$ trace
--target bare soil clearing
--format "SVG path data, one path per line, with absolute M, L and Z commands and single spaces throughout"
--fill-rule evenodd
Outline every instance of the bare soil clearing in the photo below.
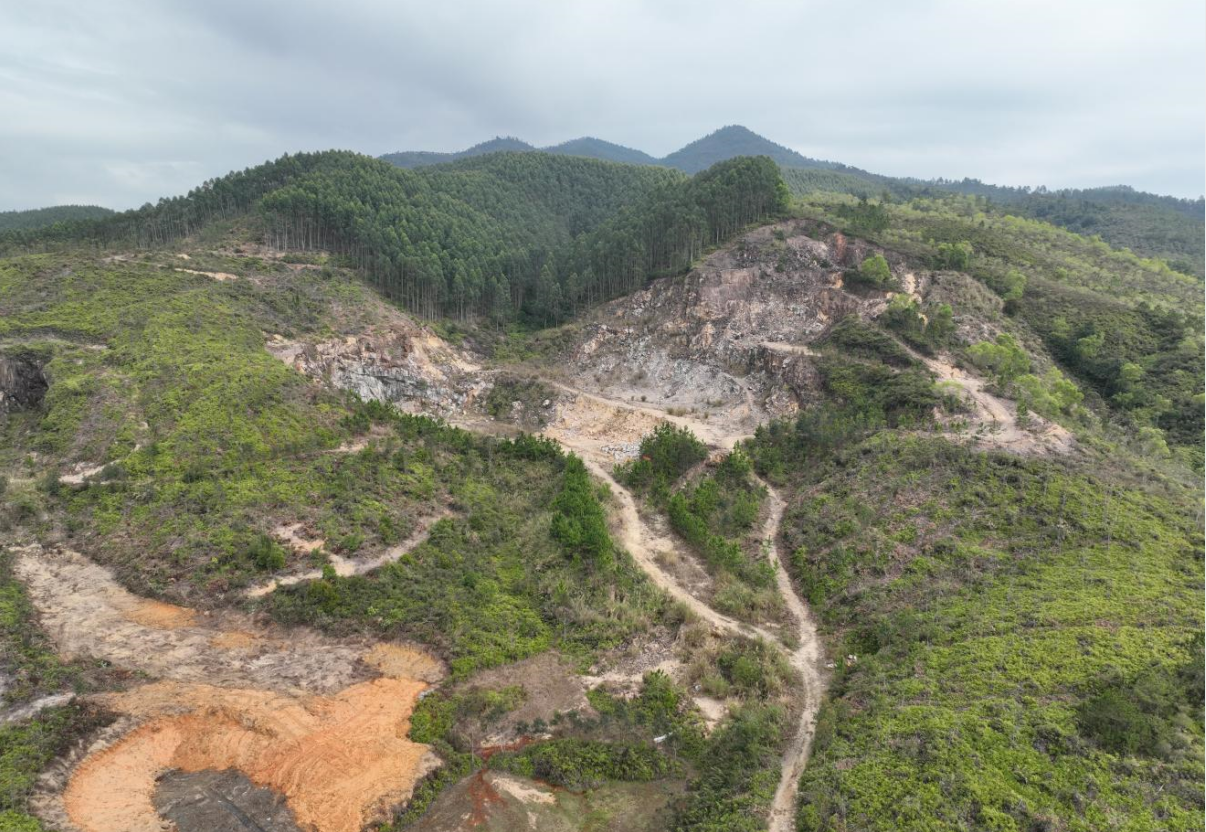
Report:
M 363 646 L 334 641 L 303 630 L 280 632 L 263 628 L 244 616 L 224 615 L 220 624 L 183 608 L 137 597 L 116 583 L 108 570 L 69 550 L 52 551 L 30 546 L 20 551 L 14 567 L 40 614 L 42 625 L 66 657 L 90 656 L 161 679 L 236 687 L 262 688 L 287 693 L 333 693 L 372 675 L 361 661 Z M 238 649 L 228 649 L 232 631 L 244 644 Z
M 987 391 L 985 380 L 955 366 L 948 360 L 915 355 L 941 380 L 958 388 L 966 401 L 972 408 L 971 422 L 975 441 L 982 446 L 1026 454 L 1063 454 L 1071 451 L 1075 443 L 1071 434 L 1061 426 L 1034 414 L 1029 415 L 1032 428 L 1024 428 L 1018 424 L 1016 403 L 1008 402 Z
M 71 472 L 60 476 L 59 481 L 64 484 L 77 486 L 83 484 L 87 479 L 95 476 L 103 471 L 105 465 L 90 465 L 86 463 L 77 463 L 73 468 Z
M 798 354 L 808 356 L 815 356 L 819 354 L 810 347 L 805 345 L 782 342 L 775 342 L 767 341 L 760 344 L 765 349 L 777 352 L 785 352 Z
M 501 746 L 520 738 L 516 729 L 519 725 L 531 725 L 537 722 L 552 723 L 557 715 L 574 712 L 589 716 L 596 716 L 585 695 L 587 686 L 585 679 L 575 673 L 573 667 L 555 652 L 550 651 L 510 664 L 481 671 L 464 684 L 466 688 L 482 688 L 496 690 L 517 685 L 525 690 L 522 704 L 491 725 L 492 734 L 470 737 L 476 746 Z
M 153 803 L 157 775 L 169 770 L 192 772 L 238 769 L 253 783 L 281 793 L 300 826 L 330 832 L 358 832 L 367 821 L 387 819 L 389 809 L 408 798 L 416 781 L 437 764 L 427 747 L 406 739 L 413 704 L 427 684 L 413 679 L 380 678 L 352 686 L 335 695 L 293 697 L 266 691 L 161 682 L 97 699 L 110 709 L 140 719 L 142 725 L 106 748 L 88 756 L 75 771 L 62 798 L 68 815 L 84 832 L 130 832 L 160 829 L 161 821 Z
M 220 282 L 233 280 L 237 280 L 239 276 L 229 273 L 204 271 L 177 267 L 173 269 L 178 272 L 204 276 Z
M 238 769 L 253 785 L 280 793 L 301 828 L 329 832 L 358 832 L 366 822 L 386 819 L 389 809 L 407 800 L 417 780 L 439 763 L 426 746 L 407 740 L 410 714 L 421 692 L 444 675 L 439 661 L 404 645 L 335 640 L 301 630 L 278 632 L 243 616 L 200 616 L 190 610 L 139 598 L 120 587 L 106 570 L 75 553 L 27 547 L 19 551 L 15 566 L 45 627 L 65 655 L 91 655 L 160 680 L 125 691 L 94 696 L 94 701 L 122 716 L 116 727 L 86 750 L 60 790 L 51 777 L 34 803 L 41 816 L 62 828 L 84 832 L 159 832 L 165 825 L 155 806 L 156 779 L 166 771 L 198 772 Z M 178 823 L 181 832 L 202 832 L 207 829 L 198 818 L 190 827 Z

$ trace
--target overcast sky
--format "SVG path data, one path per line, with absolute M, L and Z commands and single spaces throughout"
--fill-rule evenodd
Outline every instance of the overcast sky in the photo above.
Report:
M 186 191 L 203 180 L 289 152 L 340 147 L 376 155 L 395 150 L 453 150 L 502 134 L 543 145 L 589 134 L 662 155 L 720 126 L 736 122 L 803 153 L 893 175 L 975 177 L 994 183 L 1081 187 L 1122 183 L 1190 198 L 1203 194 L 1206 135 L 1206 5 L 1200 0 L 986 0 L 777 2 L 773 0 L 609 0 L 589 3 L 566 0 L 325 0 L 0 0 L 0 210 L 64 203 L 95 203 L 123 209 Z

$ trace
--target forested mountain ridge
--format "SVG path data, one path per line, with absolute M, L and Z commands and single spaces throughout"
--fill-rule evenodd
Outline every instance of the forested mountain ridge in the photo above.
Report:
M 445 163 L 461 159 L 498 152 L 518 152 L 535 151 L 537 148 L 519 139 L 512 137 L 495 137 L 462 151 L 454 152 L 424 151 L 403 151 L 381 155 L 381 159 L 402 168 L 414 168 Z
M 742 126 L 730 125 L 721 128 L 683 147 L 660 160 L 661 164 L 691 173 L 704 169 L 719 161 L 736 156 L 749 155 L 766 155 L 784 168 L 804 168 L 841 169 L 845 167 L 835 163 L 811 159 L 765 138 Z
M 658 160 L 642 151 L 592 137 L 582 137 L 544 148 L 545 152 L 594 158 L 610 161 L 632 164 L 657 164 Z
M 442 163 L 498 151 L 541 151 L 549 153 L 581 156 L 631 164 L 661 165 L 693 174 L 722 161 L 741 156 L 767 156 L 784 168 L 846 169 L 843 165 L 811 159 L 762 137 L 747 128 L 730 124 L 660 159 L 639 150 L 592 137 L 583 137 L 540 149 L 516 138 L 496 138 L 459 152 L 406 151 L 384 154 L 379 158 L 401 167 L 417 167 Z
M 719 161 L 739 156 L 766 155 L 777 163 L 793 193 L 800 196 L 818 192 L 837 192 L 872 198 L 886 192 L 902 200 L 962 193 L 981 197 L 998 212 L 1039 219 L 1086 236 L 1097 235 L 1115 247 L 1127 248 L 1144 257 L 1161 257 L 1184 274 L 1206 275 L 1206 229 L 1203 199 L 1183 199 L 1140 192 L 1124 185 L 1082 189 L 1059 189 L 995 186 L 973 179 L 958 180 L 884 176 L 838 163 L 811 159 L 740 126 L 726 126 L 658 160 L 642 152 L 588 137 L 545 148 L 545 152 L 571 154 L 634 164 L 656 164 L 694 173 Z M 404 167 L 419 167 L 500 150 L 528 151 L 537 149 L 517 139 L 497 139 L 458 153 L 415 152 L 388 154 L 381 158 Z
M 12 230 L 35 230 L 63 222 L 101 218 L 115 213 L 110 209 L 98 206 L 62 205 L 36 209 L 0 212 L 0 233 Z
M 419 151 L 404 151 L 385 154 L 378 158 L 404 168 L 414 168 L 450 162 L 496 152 L 519 152 L 538 151 L 554 154 L 577 156 L 630 164 L 657 164 L 658 160 L 641 151 L 591 137 L 582 137 L 546 147 L 539 148 L 513 137 L 497 137 L 462 151 L 454 152 Z
M 188 194 L 103 219 L 0 235 L 0 251 L 89 242 L 100 246 L 157 246 L 201 231 L 210 223 L 253 214 L 265 225 L 270 242 L 282 248 L 327 250 L 347 258 L 387 295 L 426 317 L 482 315 L 500 324 L 519 319 L 551 324 L 588 305 L 640 286 L 650 275 L 686 269 L 701 252 L 745 226 L 785 210 L 788 193 L 769 158 L 731 159 L 691 178 L 666 168 L 617 164 L 573 156 L 541 153 L 492 153 L 411 171 L 350 152 L 332 151 L 289 156 L 206 183 Z

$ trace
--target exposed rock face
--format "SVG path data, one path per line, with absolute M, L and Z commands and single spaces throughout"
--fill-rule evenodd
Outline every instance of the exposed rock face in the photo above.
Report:
M 885 308 L 888 296 L 882 292 L 850 293 L 843 289 L 843 271 L 856 267 L 872 251 L 866 243 L 829 230 L 821 234 L 805 221 L 791 221 L 754 230 L 729 248 L 711 255 L 701 266 L 684 277 L 659 280 L 643 290 L 604 306 L 573 354 L 574 365 L 612 395 L 627 399 L 636 396 L 655 404 L 714 412 L 716 418 L 757 424 L 768 416 L 794 412 L 816 388 L 817 376 L 805 346 L 833 322 L 851 313 L 873 318 Z M 888 255 L 894 271 L 910 294 L 924 291 L 925 278 L 914 275 Z
M 335 387 L 354 392 L 363 399 L 392 402 L 408 412 L 460 413 L 480 391 L 484 384 L 478 379 L 479 367 L 435 335 L 407 321 L 388 328 L 371 329 L 363 333 L 311 344 L 289 341 L 275 335 L 267 344 L 270 352 L 307 376 L 323 379 Z
M 33 408 L 40 404 L 48 388 L 48 384 L 40 365 L 30 357 L 18 356 L 0 356 L 0 414 Z
M 488 415 L 535 431 L 545 428 L 555 413 L 589 406 L 559 387 L 600 394 L 590 408 L 621 404 L 704 419 L 723 435 L 748 435 L 768 419 L 792 414 L 815 398 L 821 382 L 810 343 L 847 314 L 874 319 L 887 308 L 891 292 L 845 288 L 842 276 L 872 253 L 884 253 L 903 292 L 921 300 L 930 293 L 934 278 L 928 273 L 914 273 L 900 257 L 811 221 L 793 220 L 753 230 L 684 276 L 657 280 L 644 289 L 598 308 L 581 327 L 577 338 L 547 373 L 556 390 L 533 397 L 515 389 L 515 378 L 496 369 L 485 369 L 467 353 L 396 310 L 384 311 L 373 326 L 321 342 L 294 342 L 274 335 L 266 345 L 273 354 L 306 375 L 371 400 L 389 401 L 408 411 L 430 413 L 452 419 Z

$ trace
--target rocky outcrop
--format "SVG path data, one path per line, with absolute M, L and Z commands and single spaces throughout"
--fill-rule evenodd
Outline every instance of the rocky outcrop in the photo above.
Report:
M 610 395 L 709 414 L 713 418 L 750 425 L 797 410 L 815 392 L 818 379 L 807 345 L 832 323 L 851 313 L 872 318 L 884 310 L 889 296 L 883 292 L 849 292 L 842 283 L 845 270 L 857 267 L 868 254 L 879 252 L 866 243 L 804 221 L 791 221 L 753 230 L 728 248 L 713 254 L 687 276 L 657 280 L 646 289 L 606 305 L 584 329 L 584 335 L 573 352 L 572 365 Z M 894 272 L 910 294 L 924 293 L 927 277 L 913 274 L 902 260 L 886 252 Z
M 49 386 L 40 363 L 28 356 L 16 355 L 14 356 L 0 356 L 0 414 L 33 408 L 39 405 L 43 399 Z
M 337 388 L 354 392 L 363 399 L 391 402 L 410 412 L 430 412 L 446 415 L 462 412 L 484 387 L 477 365 L 432 333 L 409 322 L 398 325 L 370 329 L 362 333 L 314 343 L 292 341 L 274 335 L 266 346 L 272 354 L 308 376 L 323 380 Z
M 871 253 L 885 254 L 903 291 L 921 298 L 929 289 L 930 275 L 913 273 L 901 257 L 812 222 L 793 220 L 752 230 L 727 248 L 716 252 L 687 275 L 654 281 L 646 288 L 598 308 L 584 323 L 557 363 L 544 369 L 550 381 L 596 392 L 606 399 L 712 420 L 718 430 L 742 436 L 770 418 L 793 414 L 817 395 L 820 380 L 809 344 L 837 320 L 852 314 L 872 319 L 884 311 L 891 294 L 867 289 L 853 291 L 844 285 L 844 275 Z M 545 426 L 562 395 L 515 392 L 514 377 L 484 368 L 471 356 L 413 320 L 390 309 L 364 330 L 318 342 L 292 341 L 273 335 L 267 345 L 272 353 L 306 375 L 369 400 L 390 401 L 405 410 L 452 417 L 485 415 L 535 431 Z

